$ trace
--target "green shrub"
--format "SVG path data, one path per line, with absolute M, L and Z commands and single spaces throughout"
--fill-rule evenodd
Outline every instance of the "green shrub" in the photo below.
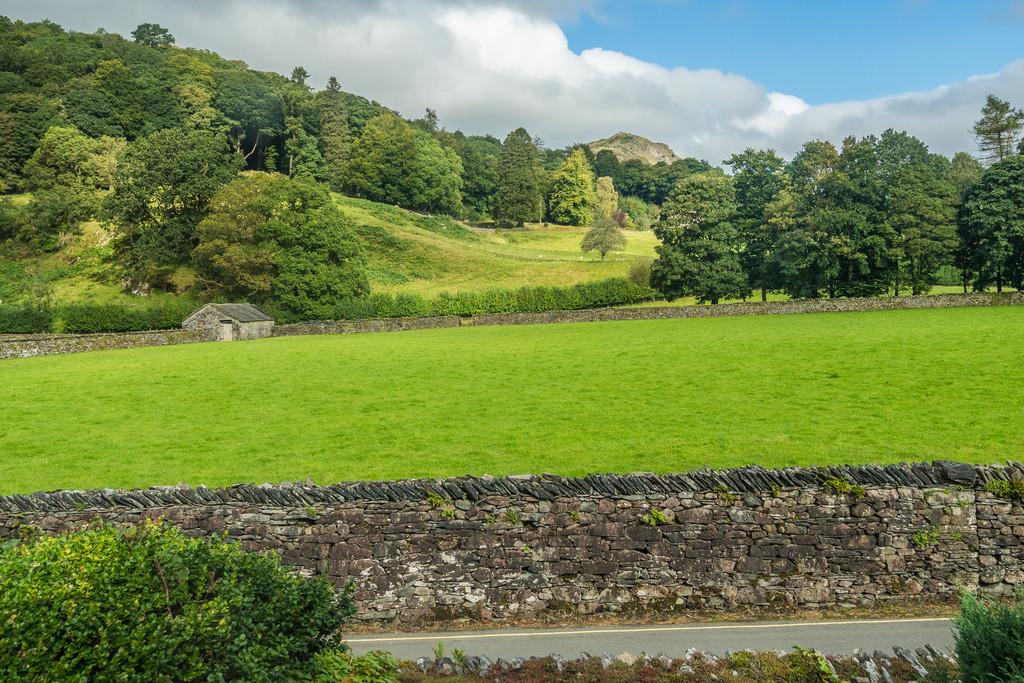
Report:
M 1012 605 L 981 599 L 971 593 L 963 592 L 960 601 L 960 614 L 954 619 L 955 631 L 955 647 L 960 669 L 961 683 L 1021 683 L 1024 679 L 1024 595 L 1018 594 L 1016 603 Z
M 53 322 L 53 316 L 50 308 L 42 305 L 15 305 L 0 305 L 0 334 L 24 334 L 49 332 Z
M 351 599 L 321 579 L 307 579 L 289 574 L 273 554 L 244 553 L 237 544 L 190 538 L 171 526 L 152 524 L 125 529 L 102 527 L 55 537 L 38 537 L 2 551 L 0 561 L 0 680 L 93 681 L 139 680 L 152 681 L 288 681 L 316 673 L 316 656 L 324 649 L 336 646 L 342 620 L 353 612 Z
M 397 683 L 399 679 L 399 664 L 389 652 L 370 652 L 360 656 L 355 656 L 344 650 L 333 649 L 322 652 L 317 658 L 318 675 L 312 679 L 313 683 Z
M 628 272 L 627 279 L 635 285 L 646 287 L 650 287 L 652 267 L 653 263 L 650 259 L 639 259 L 632 264 Z

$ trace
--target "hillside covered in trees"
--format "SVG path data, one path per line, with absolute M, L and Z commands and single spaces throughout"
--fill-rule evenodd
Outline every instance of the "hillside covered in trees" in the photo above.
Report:
M 810 141 L 788 162 L 772 150 L 743 150 L 724 162 L 727 171 L 691 157 L 651 163 L 583 145 L 551 150 L 523 127 L 499 137 L 447 131 L 432 110 L 411 121 L 382 105 L 346 91 L 337 77 L 317 88 L 300 65 L 287 76 L 258 71 L 205 50 L 177 48 L 168 29 L 144 23 L 128 38 L 100 31 L 89 34 L 66 31 L 52 22 L 25 23 L 0 17 L 0 191 L 15 196 L 0 200 L 0 277 L 27 259 L 60 253 L 86 231 L 105 247 L 99 265 L 133 294 L 188 291 L 197 298 L 240 297 L 308 315 L 349 299 L 367 296 L 382 268 L 379 239 L 355 224 L 330 193 L 466 222 L 452 236 L 476 226 L 515 228 L 544 221 L 569 226 L 593 226 L 580 247 L 601 256 L 628 248 L 622 230 L 653 230 L 660 243 L 649 276 L 640 268 L 632 277 L 671 298 L 690 296 L 709 302 L 775 292 L 798 297 L 923 293 L 939 281 L 980 289 L 1024 286 L 1024 164 L 1019 145 L 1024 116 L 1009 103 L 990 97 L 975 130 L 983 157 L 933 155 L 922 141 L 897 130 L 842 142 Z M 0 286 L 6 301 L 36 301 L 42 291 L 26 278 L 17 288 Z

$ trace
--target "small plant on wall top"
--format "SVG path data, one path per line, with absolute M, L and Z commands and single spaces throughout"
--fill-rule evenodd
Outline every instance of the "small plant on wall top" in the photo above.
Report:
M 659 509 L 653 508 L 641 516 L 641 521 L 650 526 L 659 526 L 668 523 L 668 519 L 664 513 Z
M 1024 480 L 1012 479 L 1014 480 L 994 480 L 987 482 L 984 486 L 984 490 L 996 496 L 1009 500 L 1020 500 L 1024 499 Z
M 843 495 L 858 499 L 862 498 L 866 495 L 866 491 L 863 486 L 835 476 L 829 476 L 823 482 L 823 488 L 827 491 L 836 495 Z
M 456 515 L 454 507 L 450 505 L 449 501 L 444 498 L 436 492 L 431 491 L 426 498 L 426 502 L 433 508 L 439 510 L 440 516 L 444 519 L 454 519 Z
M 713 487 L 713 491 L 721 495 L 723 501 L 727 504 L 731 504 L 738 500 L 738 496 L 730 491 L 726 486 L 720 484 Z

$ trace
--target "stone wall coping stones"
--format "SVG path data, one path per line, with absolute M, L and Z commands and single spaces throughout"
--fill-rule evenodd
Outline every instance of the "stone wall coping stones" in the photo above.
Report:
M 61 340 L 73 340 L 115 336 L 126 337 L 141 336 L 173 332 L 177 333 L 181 332 L 181 328 L 168 328 L 157 330 L 139 330 L 115 332 L 77 333 L 46 333 L 24 334 L 0 334 L 0 342 L 42 341 Z
M 147 508 L 236 504 L 268 505 L 285 508 L 358 502 L 424 502 L 431 493 L 452 500 L 474 501 L 496 496 L 552 500 L 562 497 L 593 497 L 612 498 L 721 492 L 750 493 L 769 492 L 775 489 L 821 489 L 827 479 L 834 476 L 864 486 L 891 486 L 915 488 L 962 487 L 966 489 L 980 488 L 990 481 L 1000 479 L 1024 479 L 1024 462 L 1009 462 L 1004 465 L 974 465 L 951 461 L 937 461 L 930 463 L 902 463 L 883 465 L 845 465 L 824 467 L 771 469 L 755 466 L 724 470 L 705 469 L 673 474 L 636 473 L 628 474 L 599 474 L 577 477 L 564 477 L 555 475 L 471 476 L 441 479 L 342 482 L 326 486 L 298 483 L 250 485 L 244 484 L 221 488 L 165 486 L 134 490 L 104 489 L 84 491 L 73 490 L 0 496 L 0 511 L 8 513 L 73 511 L 87 509 Z

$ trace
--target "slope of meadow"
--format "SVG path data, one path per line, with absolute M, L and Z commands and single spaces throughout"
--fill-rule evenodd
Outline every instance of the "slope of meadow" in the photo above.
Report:
M 626 275 L 631 264 L 639 258 L 654 259 L 657 240 L 651 232 L 625 231 L 627 246 L 625 252 L 609 254 L 603 262 L 596 253 L 581 253 L 579 246 L 587 228 L 535 224 L 523 229 L 476 228 L 444 217 L 432 217 L 369 201 L 337 196 L 336 201 L 344 213 L 353 221 L 368 247 L 374 289 L 382 291 L 409 292 L 431 295 L 443 291 L 474 291 L 491 288 L 513 288 L 529 285 L 565 285 Z
M 528 285 L 566 285 L 626 275 L 631 264 L 639 258 L 653 259 L 657 240 L 651 232 L 626 231 L 628 246 L 624 252 L 609 254 L 603 262 L 596 253 L 583 254 L 578 247 L 587 228 L 534 225 L 515 230 L 479 229 L 443 216 L 428 216 L 379 203 L 336 195 L 337 206 L 350 218 L 366 245 L 374 291 L 413 292 L 429 296 L 444 291 L 476 291 L 492 288 L 516 288 Z M 0 250 L 0 301 L 13 299 L 20 291 L 44 292 L 55 302 L 87 301 L 101 303 L 140 304 L 140 300 L 123 292 L 108 243 L 109 237 L 98 222 L 83 223 L 81 232 L 56 253 L 19 259 Z M 193 298 L 194 275 L 189 267 L 181 267 L 173 278 L 187 298 Z M 28 195 L 17 196 L 16 203 L 26 204 Z M 174 295 L 154 294 L 157 299 Z
M 1014 340 L 1024 337 L 1024 309 L 1008 307 L 431 330 L 390 334 L 282 338 L 234 344 L 204 344 L 3 361 L 0 365 L 4 410 L 0 412 L 0 494 L 44 489 L 188 483 L 214 485 L 313 478 L 322 483 L 356 479 L 542 472 L 666 471 L 757 463 L 768 466 L 940 459 L 992 462 L 1024 457 L 1024 412 L 1021 407 L 1024 361 Z

